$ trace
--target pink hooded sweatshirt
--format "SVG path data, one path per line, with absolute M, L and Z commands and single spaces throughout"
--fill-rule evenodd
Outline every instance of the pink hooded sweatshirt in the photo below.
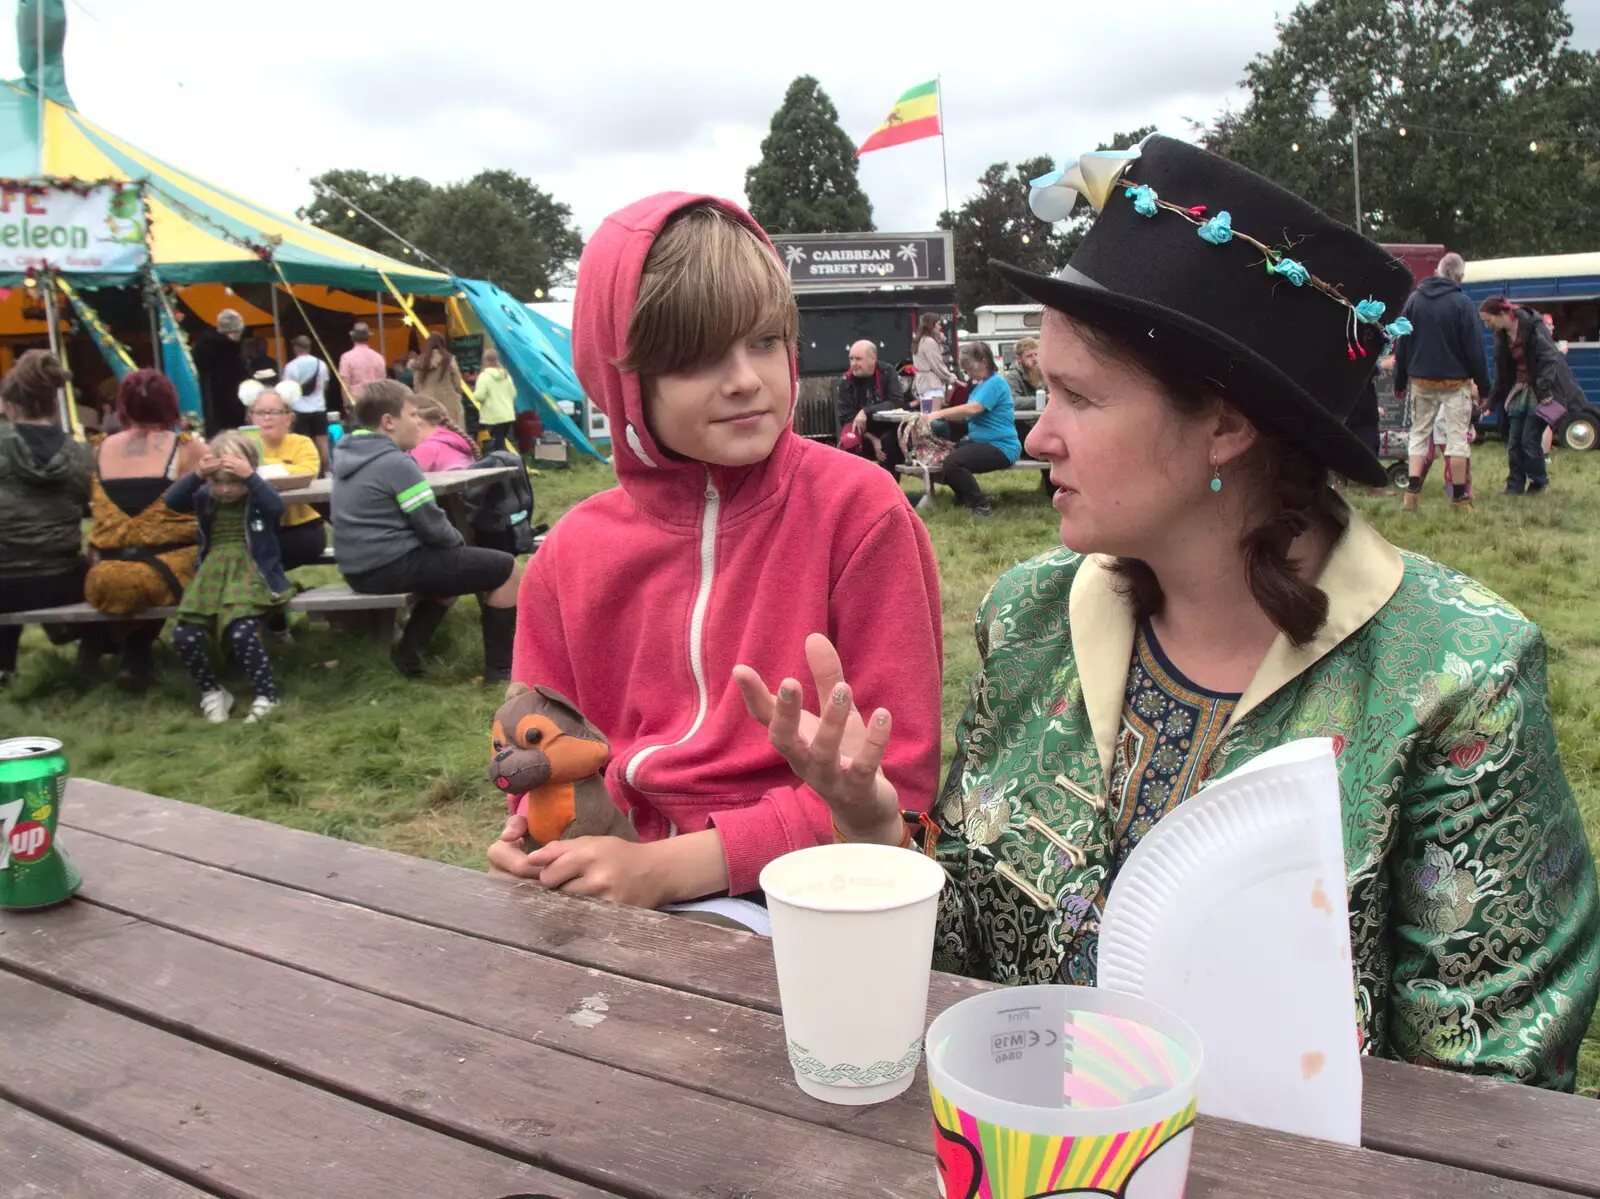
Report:
M 470 444 L 459 434 L 445 427 L 440 427 L 432 432 L 410 451 L 424 472 L 445 471 L 470 467 L 475 460 Z
M 830 812 L 818 793 L 800 783 L 746 710 L 731 675 L 733 665 L 747 663 L 773 688 L 786 675 L 802 682 L 809 711 L 819 706 L 803 650 L 806 636 L 819 631 L 833 639 L 862 713 L 888 707 L 895 723 L 883 766 L 905 809 L 928 810 L 935 796 L 939 763 L 942 659 L 941 603 L 935 560 L 925 528 L 896 482 L 882 467 L 798 436 L 787 426 L 766 461 L 730 469 L 677 458 L 656 443 L 644 420 L 639 376 L 619 370 L 645 259 L 670 214 L 711 197 L 668 192 L 642 200 L 608 217 L 588 242 L 581 260 L 573 330 L 576 371 L 586 392 L 609 417 L 619 486 L 585 500 L 562 518 L 527 567 L 521 586 L 512 676 L 522 684 L 546 684 L 568 696 L 611 741 L 605 782 L 645 842 L 716 826 L 722 837 L 732 895 L 755 891 L 760 869 L 787 851 L 832 841 Z M 719 199 L 721 205 L 766 241 L 758 225 L 739 207 Z

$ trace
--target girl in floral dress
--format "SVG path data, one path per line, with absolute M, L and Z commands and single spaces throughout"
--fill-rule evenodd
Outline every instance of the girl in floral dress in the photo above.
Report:
M 217 438 L 195 472 L 185 475 L 166 493 L 165 504 L 175 512 L 196 512 L 200 534 L 200 566 L 179 605 L 172 643 L 186 670 L 201 691 L 200 710 L 211 723 L 225 723 L 233 705 L 233 696 L 222 687 L 208 662 L 206 642 L 208 628 L 248 676 L 256 695 L 246 723 L 258 722 L 278 706 L 278 695 L 262 636 L 261 619 L 293 590 L 283 568 L 277 530 L 286 506 L 276 490 L 257 473 L 259 450 L 251 438 L 228 432 Z

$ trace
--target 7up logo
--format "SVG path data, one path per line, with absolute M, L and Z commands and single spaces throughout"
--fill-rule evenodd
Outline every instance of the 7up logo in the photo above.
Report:
M 35 821 L 19 821 L 24 802 L 20 799 L 0 806 L 0 871 L 9 868 L 12 858 L 24 863 L 38 860 L 48 851 L 50 843 L 49 829 L 43 824 Z

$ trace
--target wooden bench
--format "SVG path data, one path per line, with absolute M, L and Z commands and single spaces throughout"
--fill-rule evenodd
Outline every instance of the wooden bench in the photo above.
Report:
M 924 488 L 924 494 L 917 502 L 916 507 L 921 510 L 929 510 L 935 506 L 934 489 L 936 479 L 942 478 L 942 469 L 937 466 L 926 466 L 903 464 L 895 468 L 897 475 L 921 477 Z M 1047 462 L 1022 458 L 1011 464 L 1007 469 L 1011 471 L 1025 471 L 1048 472 L 1051 465 Z
M 384 645 L 392 638 L 396 614 L 410 604 L 412 598 L 405 594 L 362 594 L 340 584 L 307 589 L 295 595 L 286 605 L 288 611 L 305 613 L 312 619 L 325 620 L 336 628 L 367 633 Z M 63 606 L 0 614 L 0 625 L 56 625 L 112 623 L 134 620 L 168 620 L 177 613 L 176 606 L 165 606 L 119 616 L 106 615 L 85 602 Z

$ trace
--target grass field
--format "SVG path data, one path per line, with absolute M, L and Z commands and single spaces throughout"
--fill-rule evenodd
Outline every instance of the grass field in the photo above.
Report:
M 427 679 L 411 683 L 396 676 L 380 649 L 297 623 L 295 645 L 272 652 L 285 703 L 278 717 L 263 727 L 205 724 L 175 658 L 162 648 L 159 685 L 139 700 L 124 697 L 107 680 L 85 690 L 74 681 L 69 650 L 51 648 L 37 630 L 27 632 L 19 680 L 0 696 L 0 734 L 47 733 L 65 741 L 74 774 L 383 847 L 477 868 L 503 817 L 503 802 L 486 777 L 487 728 L 498 697 L 473 678 L 481 660 L 475 607 L 465 600 L 444 624 Z M 1600 454 L 1558 456 L 1550 494 L 1521 502 L 1498 495 L 1506 464 L 1502 447 L 1492 443 L 1474 454 L 1479 510 L 1469 518 L 1447 510 L 1436 471 L 1420 515 L 1402 516 L 1397 499 L 1355 499 L 1356 506 L 1391 540 L 1469 573 L 1542 623 L 1550 644 L 1552 699 L 1563 758 L 1593 841 L 1600 845 Z M 927 522 L 941 563 L 946 643 L 945 729 L 954 728 L 976 660 L 969 622 L 989 583 L 1012 564 L 1056 543 L 1058 522 L 1037 491 L 1036 475 L 1019 473 L 983 481 L 994 500 L 996 519 L 980 523 L 951 508 L 947 493 Z M 536 476 L 537 520 L 552 523 L 575 502 L 611 484 L 610 469 L 590 464 Z M 1592 1025 L 1581 1064 L 1581 1086 L 1600 1089 L 1600 1027 Z M 332 569 L 302 572 L 320 582 L 337 581 Z

